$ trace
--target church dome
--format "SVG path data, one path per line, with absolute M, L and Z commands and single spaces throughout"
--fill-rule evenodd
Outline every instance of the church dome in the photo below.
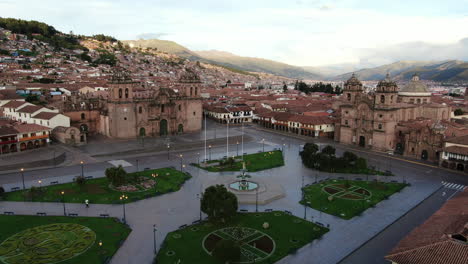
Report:
M 421 82 L 419 77 L 416 73 L 412 78 L 410 82 L 401 90 L 399 94 L 405 96 L 431 96 L 431 92 L 430 92 L 425 84 Z
M 362 86 L 362 84 L 357 78 L 354 72 L 351 77 L 345 82 L 345 86 L 355 86 L 357 85 Z
M 397 90 L 397 85 L 394 81 L 390 79 L 390 75 L 387 73 L 386 77 L 377 84 L 377 91 L 380 92 L 396 92 Z

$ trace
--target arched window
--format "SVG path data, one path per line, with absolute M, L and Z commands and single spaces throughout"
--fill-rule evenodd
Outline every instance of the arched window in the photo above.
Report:
M 86 118 L 85 113 L 81 113 L 81 120 L 85 120 Z
M 121 99 L 123 94 L 122 91 L 122 89 L 119 89 L 119 98 Z
M 198 90 L 197 86 L 196 88 L 195 86 L 195 96 L 197 96 Z
M 385 103 L 385 96 L 383 95 L 380 96 L 380 101 L 381 103 Z
M 391 99 L 391 103 L 393 103 L 394 96 L 392 94 Z
M 165 105 L 163 105 L 165 104 L 161 105 L 161 113 L 164 113 L 165 111 Z
M 347 97 L 348 101 L 352 100 L 351 99 L 351 94 L 349 93 L 348 92 Z
M 178 105 L 178 110 L 181 111 L 181 105 Z
M 382 124 L 378 124 L 378 129 L 381 130 L 382 128 Z
M 128 98 L 129 96 L 129 91 L 127 87 L 125 90 L 125 98 Z
M 138 110 L 140 114 L 141 114 L 143 110 L 141 105 L 140 107 L 139 105 L 139 110 Z
M 421 103 L 421 99 L 417 99 L 417 104 L 420 104 Z
M 190 96 L 193 96 L 193 87 L 190 87 Z

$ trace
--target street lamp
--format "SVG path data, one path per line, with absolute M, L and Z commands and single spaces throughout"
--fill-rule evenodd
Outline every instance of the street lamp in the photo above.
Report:
M 170 146 L 168 143 L 167 148 L 167 158 L 169 161 L 170 157 Z
M 139 172 L 139 161 L 137 158 L 136 161 L 137 172 Z
M 154 249 L 154 253 L 156 256 L 157 250 L 156 235 L 157 229 L 155 223 L 153 226 L 153 235 Z
M 197 194 L 197 198 L 199 199 L 200 203 L 199 217 L 199 221 L 203 220 L 202 219 L 202 215 L 201 204 L 202 201 L 201 200 L 201 195 L 199 194 Z
M 302 174 L 302 189 L 301 187 L 302 193 L 302 200 L 304 204 L 304 220 L 306 220 L 306 208 L 307 210 L 305 198 L 304 187 L 304 174 Z
M 207 146 L 209 147 L 209 160 L 211 160 L 211 145 Z
M 128 198 L 129 197 L 125 195 L 121 195 L 120 198 L 121 202 L 122 200 L 123 210 L 123 222 L 126 223 L 126 215 L 125 206 L 125 202 Z
M 39 186 L 40 189 L 41 187 L 41 185 L 42 181 L 40 180 L 38 180 Z
M 25 190 L 25 186 L 24 175 L 24 168 L 22 168 L 20 169 L 22 178 L 23 190 Z
M 61 191 L 62 201 L 64 213 L 64 216 L 66 216 L 66 210 L 64 198 L 65 192 L 63 191 Z
M 84 162 L 82 161 L 80 161 L 81 167 L 81 176 L 84 177 Z
M 186 166 L 187 165 L 183 164 L 182 167 L 181 171 L 183 172 Z
M 238 152 L 239 148 L 239 143 L 237 140 L 236 147 L 236 156 L 239 156 Z
M 200 154 L 198 151 L 197 155 L 197 159 L 198 163 L 196 164 L 200 164 Z
M 258 186 L 256 189 L 256 212 L 258 212 Z
M 262 147 L 263 151 L 261 152 L 265 152 L 264 148 L 265 144 L 265 140 L 263 137 L 262 142 Z
M 103 242 L 101 240 L 100 240 L 98 244 L 100 248 L 101 246 L 102 248 Z
M 183 160 L 183 155 L 181 154 L 179 155 L 180 159 L 180 164 L 181 170 L 182 172 Z

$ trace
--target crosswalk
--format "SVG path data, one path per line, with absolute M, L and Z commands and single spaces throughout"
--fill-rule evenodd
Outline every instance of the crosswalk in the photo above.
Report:
M 446 188 L 451 189 L 462 191 L 466 188 L 467 188 L 467 186 L 460 184 L 453 183 L 442 181 L 442 185 Z

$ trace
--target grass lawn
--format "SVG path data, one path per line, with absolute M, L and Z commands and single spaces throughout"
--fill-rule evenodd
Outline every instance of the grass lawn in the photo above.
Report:
M 202 244 L 208 248 L 213 246 L 222 237 L 226 238 L 227 234 L 221 230 L 231 229 L 228 227 L 240 227 L 249 228 L 250 233 L 243 236 L 236 241 L 241 241 L 241 248 L 247 250 L 247 254 L 243 254 L 244 260 L 246 256 L 252 253 L 263 259 L 255 263 L 274 263 L 289 254 L 291 254 L 306 244 L 328 232 L 328 229 L 314 224 L 297 217 L 289 215 L 283 212 L 270 212 L 266 213 L 240 213 L 227 223 L 223 225 L 219 224 L 215 225 L 209 222 L 204 222 L 168 233 L 162 246 L 157 256 L 157 263 L 162 264 L 171 264 L 175 263 L 180 259 L 181 263 L 204 264 L 215 264 L 220 262 L 207 253 Z M 269 222 L 269 228 L 265 230 L 262 226 L 264 222 Z M 209 239 L 214 237 L 219 239 Z M 270 243 L 272 239 L 275 243 Z M 212 237 L 212 234 L 218 234 Z
M 284 161 L 281 149 L 276 151 L 264 152 L 244 155 L 244 159 L 246 166 L 247 172 L 254 172 L 272 168 L 279 167 L 284 165 Z M 237 161 L 239 162 L 235 162 L 233 166 L 224 166 L 224 167 L 217 165 L 213 166 L 203 167 L 197 164 L 190 164 L 192 165 L 206 170 L 211 172 L 230 171 L 240 171 L 243 166 L 241 161 Z M 212 160 L 207 162 L 208 164 L 217 163 L 221 160 Z M 234 159 L 241 159 L 243 156 L 238 156 Z
M 28 263 L 33 264 L 57 262 L 57 258 L 69 259 L 59 263 L 67 264 L 101 263 L 112 257 L 131 231 L 129 227 L 119 222 L 114 218 L 71 217 L 57 216 L 14 216 L 0 215 L 0 264 L 9 251 L 11 257 L 3 263 L 13 264 Z M 76 233 L 66 231 L 48 230 L 42 230 L 40 234 L 34 233 L 25 234 L 19 238 L 11 239 L 19 242 L 19 239 L 23 239 L 21 245 L 14 243 L 2 243 L 7 239 L 14 235 L 31 228 L 59 223 L 74 223 L 88 228 L 92 230 L 87 243 L 83 251 L 77 251 L 77 238 Z M 25 255 L 19 253 L 19 251 L 12 251 L 12 248 L 22 251 Z M 74 257 L 73 252 L 80 255 Z M 22 257 L 29 258 L 26 262 Z M 102 246 L 99 246 L 99 241 L 102 241 Z M 48 243 L 40 243 L 46 241 Z
M 393 194 L 403 189 L 408 184 L 398 183 L 370 182 L 361 181 L 330 180 L 308 186 L 304 188 L 305 196 L 305 201 L 307 205 L 322 212 L 340 217 L 344 219 L 350 219 L 355 216 L 360 214 L 370 207 L 373 207 L 381 201 L 388 198 Z M 304 199 L 300 202 L 304 205 Z M 349 185 L 346 184 L 348 181 Z
M 22 190 L 13 192 L 5 193 L 3 200 L 10 201 L 20 201 L 29 200 L 40 202 L 62 202 L 61 191 L 65 191 L 64 200 L 68 203 L 83 203 L 87 199 L 93 204 L 105 204 L 120 203 L 119 198 L 122 192 L 109 187 L 109 181 L 105 178 L 98 178 L 92 179 L 86 181 L 86 185 L 81 189 L 77 183 L 68 183 L 64 184 L 47 186 L 41 188 L 41 192 L 33 198 L 27 196 L 28 190 L 24 191 Z M 139 200 L 159 195 L 170 192 L 178 191 L 183 183 L 191 177 L 188 173 L 181 172 L 172 168 L 161 168 L 161 169 L 142 171 L 137 173 L 141 176 L 151 178 L 152 173 L 160 175 L 156 179 L 156 188 L 135 192 L 128 192 L 124 193 L 128 196 L 128 202 Z M 131 177 L 135 173 L 130 173 L 126 176 Z

